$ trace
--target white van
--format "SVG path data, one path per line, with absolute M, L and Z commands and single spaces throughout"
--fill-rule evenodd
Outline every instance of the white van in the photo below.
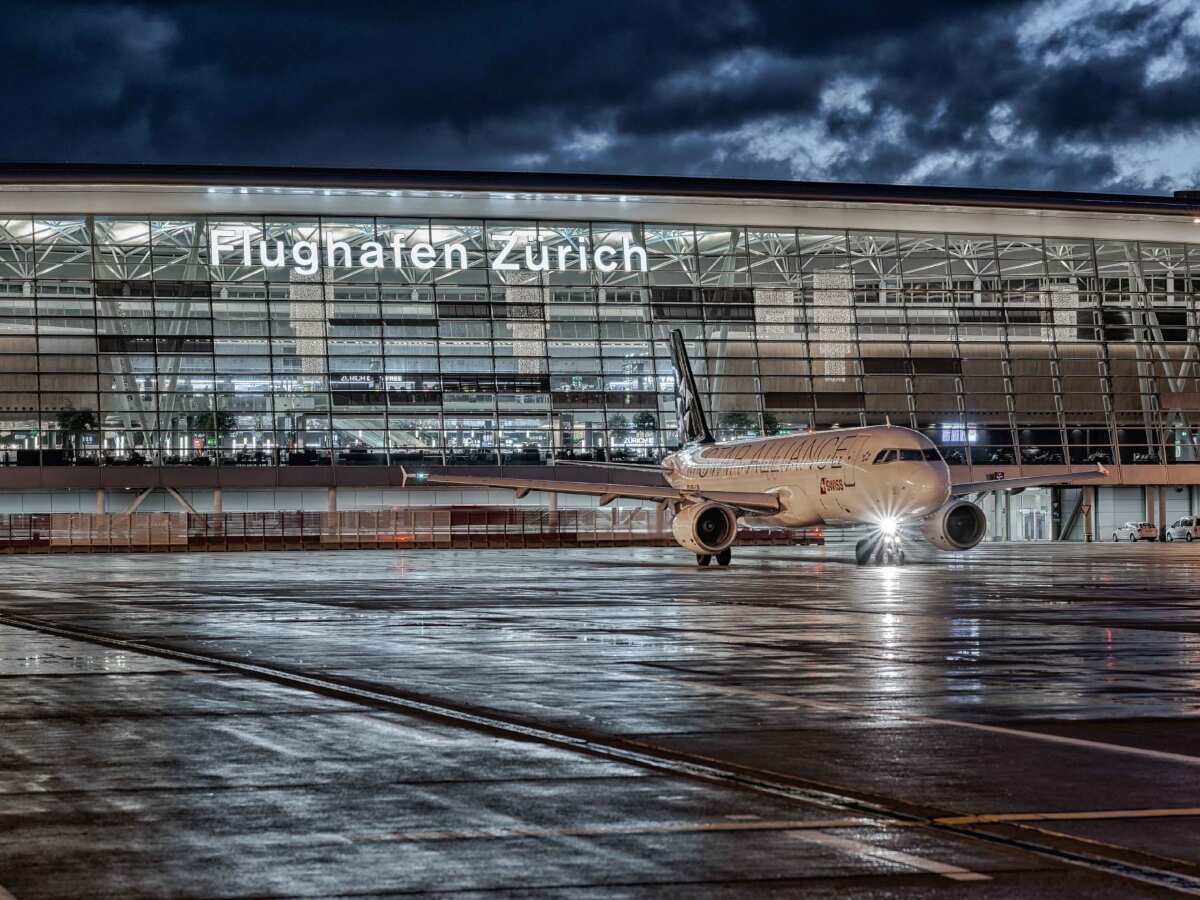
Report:
M 1200 518 L 1194 517 L 1184 517 L 1177 520 L 1167 527 L 1165 537 L 1166 541 L 1185 541 L 1190 542 L 1200 538 Z

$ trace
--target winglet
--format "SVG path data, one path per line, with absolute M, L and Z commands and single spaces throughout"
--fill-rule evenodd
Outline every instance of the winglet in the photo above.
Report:
M 407 487 L 410 480 L 420 481 L 424 481 L 428 479 L 428 473 L 410 473 L 405 466 L 400 466 L 401 482 L 401 487 Z

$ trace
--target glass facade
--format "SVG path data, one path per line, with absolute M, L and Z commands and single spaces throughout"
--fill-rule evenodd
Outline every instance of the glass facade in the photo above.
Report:
M 554 458 L 653 462 L 674 445 L 673 379 L 666 342 L 671 328 L 683 330 L 718 439 L 890 421 L 920 429 L 936 441 L 952 464 L 1199 463 L 1195 419 L 1200 416 L 1196 314 L 1200 293 L 1200 246 L 1071 238 L 587 221 L 499 221 L 415 218 L 0 217 L 0 456 L 5 465 L 249 466 L 544 463 Z M 521 256 L 632 244 L 646 250 L 645 272 L 575 267 L 504 271 L 494 264 L 506 246 Z M 248 266 L 237 251 L 210 260 L 210 236 L 217 227 L 278 257 L 305 241 L 346 243 L 353 252 L 320 257 L 306 275 L 290 264 Z M 426 268 L 413 247 L 462 247 L 462 266 Z M 368 244 L 380 245 L 384 265 L 358 265 Z

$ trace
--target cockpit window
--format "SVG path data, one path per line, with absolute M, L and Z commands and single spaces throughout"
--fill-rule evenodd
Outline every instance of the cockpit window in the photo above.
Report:
M 925 449 L 888 449 L 879 451 L 872 463 L 876 465 L 896 461 L 932 461 L 937 462 L 943 460 L 936 448 L 927 448 Z

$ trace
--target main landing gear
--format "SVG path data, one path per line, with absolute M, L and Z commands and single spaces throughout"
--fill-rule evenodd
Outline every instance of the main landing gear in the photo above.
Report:
M 726 548 L 715 555 L 716 562 L 720 566 L 725 567 L 730 565 L 732 557 L 732 552 L 731 548 Z M 699 566 L 704 567 L 709 566 L 714 557 L 713 554 L 697 554 L 696 559 Z
M 855 551 L 856 562 L 860 565 L 867 565 L 873 563 L 877 565 L 903 565 L 905 561 L 905 553 L 897 536 L 880 534 L 859 540 L 856 544 Z

